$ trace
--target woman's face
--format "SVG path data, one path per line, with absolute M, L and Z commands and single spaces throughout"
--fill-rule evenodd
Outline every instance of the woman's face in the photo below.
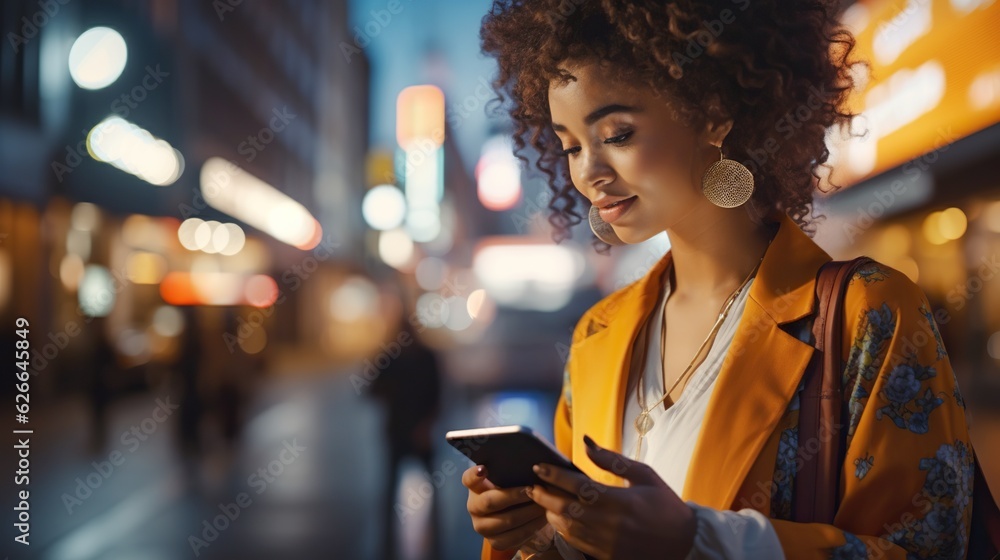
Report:
M 553 84 L 549 90 L 549 102 L 553 128 L 561 142 L 574 187 L 593 204 L 602 208 L 601 215 L 625 243 L 638 243 L 688 220 L 693 220 L 711 204 L 701 193 L 700 178 L 711 163 L 719 158 L 719 152 L 708 140 L 680 122 L 665 97 L 648 88 L 636 88 L 617 82 L 597 64 L 565 66 L 577 79 L 561 85 Z M 602 209 L 614 201 L 623 201 L 615 207 Z

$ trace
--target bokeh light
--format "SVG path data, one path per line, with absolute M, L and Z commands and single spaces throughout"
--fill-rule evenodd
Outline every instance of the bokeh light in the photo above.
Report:
M 520 177 L 521 171 L 519 160 L 514 156 L 511 143 L 508 136 L 496 136 L 484 143 L 480 158 L 475 170 L 477 182 L 477 193 L 481 204 L 490 210 L 499 211 L 510 209 L 516 205 L 521 197 L 522 190 Z
M 353 322 L 372 314 L 377 310 L 379 302 L 379 296 L 377 288 L 371 281 L 364 277 L 355 275 L 348 278 L 331 293 L 329 304 L 330 315 L 337 320 L 343 322 Z
M 398 94 L 396 107 L 397 123 L 396 130 L 397 142 L 402 149 L 409 150 L 418 144 L 432 147 L 441 145 L 445 136 L 445 96 L 441 89 L 432 85 L 418 85 L 405 88 Z
M 108 163 L 149 183 L 159 186 L 166 186 L 175 182 L 180 176 L 183 170 L 183 158 L 180 153 L 164 140 L 155 137 L 148 131 L 117 116 L 113 116 L 106 119 L 94 127 L 87 136 L 87 145 L 89 153 L 95 160 Z
M 372 228 L 378 230 L 387 230 L 395 228 L 402 224 L 405 217 L 406 209 L 405 199 L 402 192 L 394 186 L 384 184 L 373 187 L 366 192 L 362 204 L 362 214 L 367 224 Z
M 246 235 L 241 227 L 233 223 L 222 223 L 213 220 L 205 221 L 198 218 L 189 218 L 180 224 L 177 231 L 178 239 L 182 246 L 191 251 L 201 251 L 212 254 L 216 253 L 227 256 L 237 255 L 246 245 Z
M 134 251 L 128 255 L 126 263 L 126 271 L 128 279 L 137 284 L 156 284 L 160 282 L 166 273 L 168 267 L 166 259 L 161 255 L 149 252 L 141 251 Z
M 83 276 L 85 268 L 85 264 L 83 260 L 79 255 L 72 253 L 67 253 L 63 258 L 60 263 L 59 271 L 60 281 L 67 290 L 72 291 L 76 290 Z
M 165 337 L 170 337 L 177 336 L 183 330 L 185 322 L 182 314 L 175 306 L 164 305 L 157 308 L 152 317 L 152 329 L 158 334 Z
M 410 263 L 414 253 L 414 244 L 407 232 L 401 229 L 395 229 L 379 233 L 378 246 L 379 257 L 387 264 L 395 268 L 400 269 L 407 267 Z
M 268 307 L 274 304 L 277 300 L 279 296 L 279 290 L 276 281 L 269 276 L 260 274 L 253 276 L 247 280 L 245 291 L 246 300 L 251 306 L 262 308 Z
M 246 223 L 283 242 L 303 250 L 308 250 L 317 246 L 322 238 L 322 226 L 304 206 L 279 190 L 228 161 L 218 157 L 212 157 L 205 161 L 200 174 L 201 191 L 206 202 L 214 208 Z
M 91 264 L 86 267 L 78 287 L 78 301 L 81 311 L 88 316 L 97 317 L 107 316 L 113 308 L 116 298 L 116 293 L 114 287 L 114 279 L 106 267 Z
M 92 90 L 104 88 L 114 82 L 124 70 L 128 56 L 128 50 L 124 38 L 116 30 L 106 27 L 95 27 L 86 31 L 77 38 L 70 49 L 68 62 L 70 74 L 76 84 L 82 88 Z
M 964 212 L 958 208 L 952 207 L 941 212 L 938 221 L 938 226 L 943 237 L 949 240 L 957 240 L 963 236 L 967 228 L 968 221 Z

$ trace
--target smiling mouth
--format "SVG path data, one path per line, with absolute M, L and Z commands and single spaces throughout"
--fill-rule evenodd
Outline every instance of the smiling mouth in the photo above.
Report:
M 608 205 L 599 209 L 599 214 L 602 220 L 608 223 L 612 223 L 620 219 L 623 215 L 627 213 L 637 198 L 637 195 L 632 196 Z

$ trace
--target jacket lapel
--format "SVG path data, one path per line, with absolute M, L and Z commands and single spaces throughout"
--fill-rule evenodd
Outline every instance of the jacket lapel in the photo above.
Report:
M 659 298 L 663 274 L 672 257 L 669 252 L 660 258 L 641 279 L 624 289 L 609 296 L 580 320 L 590 321 L 584 333 L 590 334 L 571 347 L 570 376 L 573 399 L 572 416 L 574 439 L 572 449 L 572 459 L 589 477 L 609 485 L 624 486 L 622 478 L 595 465 L 586 454 L 582 436 L 589 435 L 598 445 L 621 452 L 621 427 L 625 394 L 633 348 L 637 335 Z
M 782 325 L 801 319 L 815 312 L 815 279 L 818 269 L 831 258 L 788 217 L 783 215 L 779 230 L 765 256 L 749 294 L 746 306 L 716 381 L 690 465 L 682 497 L 710 507 L 727 510 L 732 504 L 739 488 L 792 399 L 814 350 L 812 346 L 782 329 Z

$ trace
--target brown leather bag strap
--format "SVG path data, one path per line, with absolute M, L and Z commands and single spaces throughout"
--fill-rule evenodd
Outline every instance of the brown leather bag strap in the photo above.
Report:
M 800 467 L 795 474 L 792 511 L 793 520 L 799 522 L 832 523 L 838 507 L 841 464 L 843 460 L 842 407 L 842 384 L 841 379 L 843 368 L 842 351 L 843 301 L 849 281 L 858 267 L 873 261 L 867 257 L 859 257 L 850 261 L 830 261 L 820 268 L 816 280 L 817 313 L 812 329 L 816 348 L 805 373 L 805 384 L 800 399 L 798 439 L 798 457 Z

